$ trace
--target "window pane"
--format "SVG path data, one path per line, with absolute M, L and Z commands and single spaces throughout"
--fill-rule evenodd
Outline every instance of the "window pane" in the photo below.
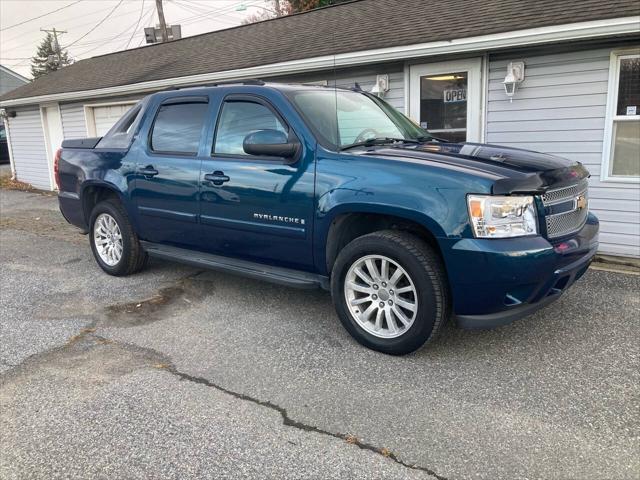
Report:
M 618 92 L 617 115 L 640 115 L 640 56 L 633 58 L 622 58 L 620 61 L 620 66 Z
M 370 138 L 404 138 L 404 134 L 386 113 L 370 98 L 363 95 L 340 92 L 335 99 L 337 106 L 337 117 L 339 129 L 340 144 L 344 146 L 357 142 L 364 141 Z
M 151 150 L 162 152 L 197 153 L 208 103 L 185 103 L 183 104 L 173 104 L 161 106 L 154 124 L 151 141 Z
M 287 130 L 281 123 L 273 112 L 268 108 L 261 104 L 250 102 L 241 102 L 231 101 L 224 104 L 217 131 L 214 152 L 221 154 L 229 154 L 248 155 L 244 152 L 243 145 L 245 137 L 249 134 L 258 130 L 263 130 L 268 129 L 281 131 L 286 134 Z
M 640 121 L 618 121 L 614 123 L 614 134 L 612 175 L 617 176 L 640 176 Z
M 131 108 L 127 106 L 120 107 L 127 109 L 124 114 L 104 136 L 97 145 L 97 148 L 127 148 L 131 142 L 134 133 L 142 117 L 142 108 L 140 103 L 138 105 Z
M 456 72 L 452 73 L 421 77 L 420 86 L 420 126 L 434 133 L 435 136 L 455 141 L 466 141 L 467 113 L 467 94 L 468 76 L 467 72 Z
M 290 95 L 295 105 L 306 119 L 321 141 L 331 144 L 333 148 L 350 145 L 360 137 L 358 141 L 364 141 L 370 138 L 383 137 L 414 139 L 421 137 L 429 137 L 428 133 L 421 129 L 399 112 L 382 100 L 373 98 L 360 92 L 350 91 L 342 89 L 297 90 Z

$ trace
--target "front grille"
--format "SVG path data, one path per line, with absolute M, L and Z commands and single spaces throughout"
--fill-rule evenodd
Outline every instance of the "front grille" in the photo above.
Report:
M 584 178 L 580 183 L 570 186 L 547 191 L 542 197 L 542 200 L 545 206 L 561 202 L 577 197 L 582 193 L 586 192 L 588 188 L 588 180 Z
M 573 233 L 581 229 L 584 225 L 586 221 L 588 213 L 588 181 L 585 179 L 578 184 L 548 191 L 542 197 L 542 201 L 545 207 L 551 207 L 555 210 L 559 210 L 563 213 L 551 214 L 546 214 L 547 237 L 552 238 L 556 238 Z M 579 208 L 578 199 L 583 196 L 586 203 L 585 208 Z M 549 211 L 553 209 L 548 208 Z

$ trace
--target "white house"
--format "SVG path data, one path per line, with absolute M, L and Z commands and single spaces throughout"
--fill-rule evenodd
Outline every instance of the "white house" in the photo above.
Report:
M 13 172 L 18 179 L 44 189 L 53 189 L 52 157 L 63 138 L 100 136 L 136 101 L 147 93 L 175 86 L 199 85 L 227 79 L 260 78 L 274 81 L 313 82 L 351 86 L 356 82 L 364 89 L 379 91 L 387 101 L 441 137 L 459 140 L 489 142 L 551 153 L 581 161 L 590 171 L 590 207 L 601 219 L 601 253 L 640 258 L 640 8 L 636 0 L 583 0 L 523 2 L 519 0 L 430 0 L 360 0 L 281 18 L 83 60 L 0 97 L 9 136 Z
M 16 72 L 0 64 L 0 96 L 29 82 L 29 80 Z

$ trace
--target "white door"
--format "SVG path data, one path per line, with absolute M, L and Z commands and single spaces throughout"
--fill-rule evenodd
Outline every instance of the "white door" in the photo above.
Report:
M 410 66 L 410 117 L 435 136 L 456 142 L 482 142 L 481 127 L 482 97 L 481 58 L 466 59 Z
M 45 135 L 45 141 L 47 153 L 47 157 L 49 168 L 51 189 L 55 189 L 55 184 L 53 166 L 55 154 L 60 147 L 64 138 L 61 116 L 59 108 L 57 104 L 53 105 L 45 106 L 41 106 L 41 117 L 43 128 Z
M 91 136 L 99 137 L 104 136 L 107 132 L 134 104 L 118 104 L 116 105 L 100 106 L 92 107 L 93 119 L 93 126 L 95 130 Z

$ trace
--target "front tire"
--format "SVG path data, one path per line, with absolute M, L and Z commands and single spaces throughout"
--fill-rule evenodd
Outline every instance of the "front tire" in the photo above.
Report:
M 114 198 L 97 203 L 91 214 L 90 223 L 91 229 L 89 235 L 92 251 L 97 263 L 106 273 L 116 276 L 125 276 L 138 272 L 146 265 L 147 255 L 142 248 L 138 239 L 120 202 Z
M 449 297 L 445 271 L 439 256 L 429 245 L 418 237 L 407 232 L 388 230 L 365 235 L 350 242 L 339 254 L 332 271 L 331 285 L 333 302 L 342 324 L 357 341 L 368 348 L 392 355 L 403 355 L 416 350 L 436 335 L 449 316 Z

